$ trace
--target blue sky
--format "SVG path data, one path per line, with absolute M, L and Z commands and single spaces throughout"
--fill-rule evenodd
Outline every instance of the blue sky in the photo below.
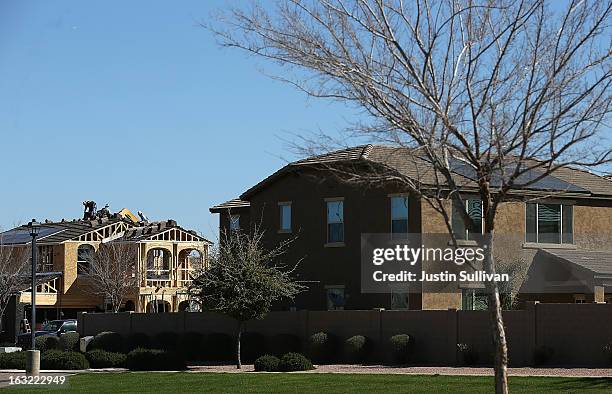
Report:
M 342 105 L 312 100 L 284 84 L 268 79 L 259 69 L 268 66 L 240 52 L 220 49 L 210 33 L 197 25 L 226 1 L 115 1 L 93 2 L 57 0 L 51 1 L 3 0 L 0 4 L 0 148 L 3 166 L 3 186 L 0 195 L 0 227 L 5 229 L 33 218 L 42 219 L 78 218 L 82 213 L 81 201 L 92 198 L 100 208 L 108 202 L 114 212 L 126 206 L 133 211 L 142 210 L 152 219 L 174 218 L 187 228 L 195 229 L 211 239 L 215 238 L 219 219 L 207 211 L 210 206 L 236 196 L 293 158 L 283 139 L 290 133 L 321 129 L 333 133 L 342 129 L 353 113 Z
M 283 140 L 295 133 L 323 130 L 327 134 L 338 135 L 359 113 L 340 104 L 309 99 L 303 94 L 262 74 L 260 68 L 270 69 L 270 65 L 238 51 L 220 49 L 211 34 L 197 24 L 232 1 L 141 1 L 0 0 L 0 151 L 3 175 L 0 196 L 0 228 L 6 229 L 34 218 L 55 220 L 81 217 L 83 200 L 94 199 L 100 208 L 108 203 L 114 212 L 126 207 L 133 211 L 142 210 L 153 220 L 175 219 L 185 227 L 199 231 L 214 241 L 219 219 L 207 211 L 210 206 L 234 197 L 294 158 Z

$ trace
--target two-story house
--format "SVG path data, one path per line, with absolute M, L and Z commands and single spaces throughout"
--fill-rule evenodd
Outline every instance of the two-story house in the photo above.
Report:
M 102 243 L 121 242 L 137 245 L 137 261 L 139 285 L 124 302 L 122 310 L 142 312 L 169 312 L 185 310 L 190 307 L 186 289 L 191 280 L 191 274 L 202 266 L 206 259 L 210 242 L 193 231 L 184 229 L 173 220 L 150 222 L 145 218 L 140 221 L 126 209 L 114 214 L 102 210 L 97 213 L 85 212 L 83 219 L 42 222 L 37 239 L 38 255 L 37 272 L 50 273 L 49 280 L 38 286 L 36 298 L 38 324 L 47 319 L 76 318 L 77 312 L 88 311 L 103 311 L 108 309 L 104 299 L 93 291 L 88 273 L 92 255 Z M 31 248 L 31 239 L 28 226 L 20 226 L 0 234 L 0 242 L 5 246 Z M 17 304 L 27 311 L 31 302 L 30 290 L 25 290 L 17 296 Z M 16 321 L 24 317 L 23 311 Z
M 220 214 L 220 231 L 247 229 L 254 223 L 260 223 L 266 232 L 264 237 L 270 246 L 290 237 L 296 238 L 284 260 L 288 262 L 302 260 L 297 269 L 297 279 L 308 285 L 308 290 L 297 297 L 294 304 L 281 307 L 314 310 L 337 309 L 403 308 L 418 309 L 474 308 L 479 289 L 459 287 L 450 291 L 431 291 L 423 287 L 407 294 L 365 294 L 360 287 L 361 234 L 374 233 L 449 234 L 441 214 L 397 183 L 383 182 L 365 187 L 341 180 L 329 168 L 350 165 L 352 169 L 379 164 L 408 178 L 428 173 L 426 164 L 420 163 L 417 169 L 410 150 L 378 145 L 366 145 L 343 150 L 290 163 L 246 191 L 237 198 L 210 208 L 211 212 Z M 521 288 L 520 299 L 547 302 L 604 302 L 610 299 L 605 293 L 606 286 L 612 285 L 612 181 L 583 170 L 564 168 L 523 190 L 514 190 L 500 207 L 496 217 L 496 235 L 507 240 L 498 249 L 507 249 L 507 255 L 525 262 L 528 279 Z M 467 180 L 462 189 L 469 215 L 477 223 L 481 221 L 482 209 L 473 184 Z M 449 201 L 453 231 L 459 239 L 469 241 L 471 237 L 460 216 Z

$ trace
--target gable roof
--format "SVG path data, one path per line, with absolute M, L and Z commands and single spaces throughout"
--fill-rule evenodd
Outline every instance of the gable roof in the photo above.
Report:
M 114 224 L 121 223 L 132 224 L 128 221 L 117 217 L 106 218 L 90 220 L 79 220 L 41 223 L 37 242 L 44 244 L 57 244 L 74 239 L 86 234 Z M 31 239 L 27 225 L 23 225 L 0 234 L 0 239 L 3 244 L 29 244 Z
M 126 226 L 120 227 L 114 234 L 108 233 L 108 239 L 122 238 L 128 241 L 140 241 L 147 240 L 170 229 L 175 229 L 189 235 L 186 237 L 197 241 L 210 243 L 211 242 L 193 232 L 185 229 L 177 225 L 175 221 L 171 220 L 163 222 L 153 222 L 146 225 L 139 225 L 134 223 L 130 220 L 120 218 L 112 215 L 111 217 L 91 220 L 79 220 L 41 223 L 41 225 L 37 239 L 38 244 L 59 244 L 67 241 L 78 240 L 82 236 L 99 230 L 101 232 L 106 227 L 122 223 Z M 31 239 L 30 232 L 26 224 L 0 234 L 0 243 L 4 245 L 19 245 L 31 243 Z
M 320 166 L 332 163 L 367 163 L 381 165 L 396 171 L 402 176 L 415 180 L 426 186 L 436 184 L 433 168 L 414 148 L 368 144 L 349 148 L 310 157 L 290 163 L 247 190 L 238 198 L 211 208 L 211 212 L 217 212 L 221 209 L 235 207 L 238 201 L 243 206 L 247 206 L 244 202 L 257 192 L 288 172 L 311 166 Z M 521 188 L 521 183 L 525 184 L 540 176 L 541 172 L 537 169 L 531 170 L 522 175 L 516 180 L 517 186 L 515 191 L 554 192 L 563 193 L 586 197 L 597 196 L 612 198 L 612 180 L 582 170 L 571 168 L 561 168 L 552 174 L 548 175 L 528 186 Z M 476 177 L 472 169 L 466 164 L 456 158 L 452 164 L 456 182 L 459 187 L 468 191 L 477 188 Z M 500 183 L 500 178 L 492 180 L 493 186 Z
M 164 240 L 179 241 L 181 240 L 193 242 L 203 242 L 211 244 L 211 242 L 200 236 L 194 231 L 187 230 L 176 224 L 176 222 L 172 220 L 150 223 L 140 226 L 131 228 L 125 231 L 122 240 L 134 242 L 152 240 Z M 164 233 L 175 231 L 171 234 L 168 234 L 168 239 L 165 240 Z

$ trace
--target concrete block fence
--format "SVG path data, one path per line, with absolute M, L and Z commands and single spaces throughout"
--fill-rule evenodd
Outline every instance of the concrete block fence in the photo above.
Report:
M 372 340 L 379 360 L 387 356 L 387 342 L 392 335 L 405 333 L 415 337 L 414 363 L 425 365 L 457 365 L 456 344 L 463 343 L 471 345 L 479 354 L 479 360 L 486 362 L 492 360 L 493 349 L 488 311 L 441 310 L 403 311 L 369 310 L 365 311 L 342 311 L 319 311 L 271 312 L 263 321 L 247 321 L 245 331 L 256 332 L 268 337 L 278 334 L 294 334 L 306 343 L 308 337 L 315 332 L 323 331 L 334 334 L 343 340 L 354 335 L 364 335 Z M 531 365 L 536 346 L 547 346 L 554 349 L 553 364 L 597 367 L 607 365 L 608 361 L 602 347 L 612 340 L 612 304 L 544 304 L 532 303 L 524 310 L 504 312 L 511 365 L 518 366 Z M 197 313 L 185 312 L 152 314 L 127 312 L 114 314 L 106 313 L 81 313 L 78 317 L 78 329 L 81 336 L 94 335 L 103 331 L 115 331 L 126 337 L 134 333 L 145 333 L 151 336 L 168 331 L 180 334 L 188 332 L 235 334 L 236 322 L 224 316 L 209 312 Z

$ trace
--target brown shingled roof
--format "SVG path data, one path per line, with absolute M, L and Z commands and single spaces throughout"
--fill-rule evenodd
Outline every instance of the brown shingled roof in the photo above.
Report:
M 431 165 L 420 155 L 415 153 L 413 148 L 369 144 L 348 148 L 310 157 L 290 163 L 283 167 L 243 193 L 239 199 L 234 199 L 210 208 L 211 212 L 215 213 L 224 209 L 249 207 L 250 196 L 288 172 L 307 166 L 323 165 L 334 162 L 355 162 L 362 161 L 385 166 L 397 171 L 401 175 L 415 180 L 425 185 L 435 185 L 434 172 Z M 603 177 L 585 171 L 572 168 L 562 168 L 534 184 L 530 185 L 527 190 L 550 192 L 563 192 L 586 196 L 612 196 L 612 181 Z M 457 160 L 456 181 L 459 186 L 468 190 L 475 188 L 477 184 L 471 175 L 469 167 Z M 539 170 L 534 170 L 521 176 L 525 183 L 539 175 Z
M 224 210 L 231 209 L 245 208 L 250 206 L 250 202 L 236 198 L 217 205 L 210 208 L 209 211 L 212 213 L 218 213 Z

